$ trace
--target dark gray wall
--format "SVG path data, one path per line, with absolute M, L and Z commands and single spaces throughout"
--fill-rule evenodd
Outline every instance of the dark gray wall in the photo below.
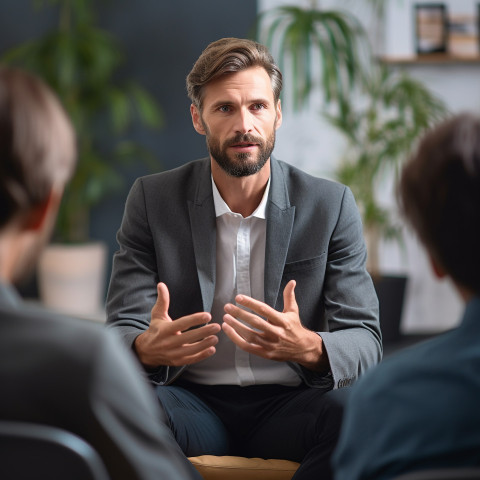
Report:
M 247 37 L 250 33 L 256 17 L 256 0 L 112 0 L 104 2 L 98 1 L 100 26 L 112 32 L 119 40 L 125 51 L 125 62 L 119 73 L 120 77 L 133 78 L 149 90 L 161 106 L 165 116 L 165 127 L 159 132 L 137 129 L 131 135 L 154 152 L 159 162 L 159 169 L 169 169 L 206 155 L 204 137 L 197 134 L 192 128 L 189 111 L 189 101 L 186 95 L 185 78 L 194 62 L 204 48 L 212 41 L 225 36 Z M 35 38 L 56 23 L 55 12 L 51 9 L 34 10 L 32 0 L 0 0 L 0 55 L 9 48 L 26 40 Z M 107 199 L 94 210 L 92 217 L 92 237 L 103 240 L 109 245 L 110 257 L 116 248 L 115 235 L 121 220 L 127 189 Z M 128 173 L 128 188 L 136 177 L 147 173 L 146 167 L 140 164 Z

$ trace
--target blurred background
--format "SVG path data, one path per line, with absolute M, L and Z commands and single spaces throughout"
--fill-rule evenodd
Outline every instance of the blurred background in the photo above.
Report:
M 52 243 L 100 241 L 106 248 L 106 264 L 102 273 L 99 305 L 85 314 L 101 318 L 104 293 L 109 278 L 112 256 L 117 247 L 115 238 L 130 185 L 138 176 L 178 166 L 207 154 L 204 139 L 192 129 L 184 79 L 202 50 L 212 41 L 227 36 L 256 38 L 268 45 L 284 72 L 283 125 L 278 132 L 274 156 L 315 175 L 347 183 L 355 193 L 365 223 L 372 275 L 380 283 L 381 277 L 405 279 L 402 301 L 384 300 L 381 309 L 385 315 L 390 306 L 400 312 L 400 330 L 404 333 L 432 333 L 454 327 L 462 305 L 448 282 L 434 279 L 421 247 L 396 214 L 394 188 L 396 172 L 423 130 L 448 114 L 466 110 L 480 113 L 479 1 L 455 0 L 440 2 L 416 2 L 412 0 L 178 0 L 174 1 L 144 0 L 0 0 L 0 60 L 35 70 L 58 90 L 76 125 L 82 150 L 75 187 L 66 201 L 70 206 Z M 36 298 L 40 293 L 37 278 L 21 287 L 25 297 Z M 81 232 L 68 231 L 68 219 L 76 225 L 88 225 Z

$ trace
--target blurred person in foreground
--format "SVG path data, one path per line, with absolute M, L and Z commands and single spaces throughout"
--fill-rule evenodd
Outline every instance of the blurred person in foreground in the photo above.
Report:
M 331 478 L 330 460 L 339 432 L 342 409 L 340 398 L 350 383 L 381 358 L 382 347 L 378 318 L 378 302 L 371 278 L 365 268 L 366 253 L 360 217 L 352 193 L 346 186 L 307 174 L 272 156 L 276 131 L 282 124 L 281 100 L 282 75 L 266 47 L 249 39 L 224 38 L 208 44 L 187 76 L 187 89 L 191 102 L 190 112 L 194 129 L 206 138 L 208 157 L 187 163 L 178 168 L 138 179 L 131 189 L 118 235 L 119 249 L 115 255 L 107 304 L 108 322 L 123 335 L 149 373 L 179 444 L 188 457 L 205 454 L 288 459 L 301 463 L 294 479 Z
M 458 327 L 424 343 L 394 355 L 369 372 L 353 386 L 347 405 L 342 432 L 334 459 L 335 479 L 340 480 L 389 479 L 401 473 L 434 468 L 480 465 L 480 306 L 480 117 L 462 113 L 446 121 L 427 133 L 421 141 L 418 149 L 403 169 L 398 188 L 399 203 L 404 214 L 426 248 L 434 272 L 440 278 L 449 277 L 465 304 L 465 310 Z
M 64 187 L 74 169 L 76 153 L 74 132 L 68 118 L 52 91 L 38 78 L 19 70 L 0 67 L 0 381 L 0 421 L 29 422 L 59 427 L 78 435 L 90 444 L 100 454 L 111 479 L 196 479 L 200 478 L 178 447 L 169 429 L 162 422 L 164 416 L 150 388 L 143 378 L 136 361 L 112 332 L 90 322 L 65 318 L 23 303 L 13 285 L 31 272 L 42 249 L 47 242 L 54 224 Z

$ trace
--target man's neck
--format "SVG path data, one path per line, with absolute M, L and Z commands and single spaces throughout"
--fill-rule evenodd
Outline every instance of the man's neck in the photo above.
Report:
M 256 209 L 262 200 L 270 175 L 270 160 L 268 160 L 260 171 L 256 174 L 243 177 L 234 177 L 226 173 L 213 159 L 211 162 L 213 179 L 218 189 L 221 196 L 232 212 L 238 213 L 245 217 L 250 216 Z
M 19 260 L 20 251 L 18 247 L 20 242 L 18 238 L 9 230 L 3 230 L 0 236 L 0 281 L 4 283 L 11 283 L 16 262 Z

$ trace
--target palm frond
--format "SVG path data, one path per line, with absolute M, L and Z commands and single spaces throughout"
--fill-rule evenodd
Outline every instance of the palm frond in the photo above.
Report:
M 305 9 L 295 6 L 283 6 L 261 13 L 258 20 L 259 28 L 258 39 L 269 47 L 277 61 L 280 68 L 285 73 L 285 65 L 291 65 L 288 78 L 291 82 L 294 108 L 298 110 L 305 105 L 313 89 L 320 86 L 326 103 L 345 97 L 352 86 L 359 77 L 360 53 L 361 48 L 366 46 L 366 35 L 357 19 L 347 12 L 328 10 Z

